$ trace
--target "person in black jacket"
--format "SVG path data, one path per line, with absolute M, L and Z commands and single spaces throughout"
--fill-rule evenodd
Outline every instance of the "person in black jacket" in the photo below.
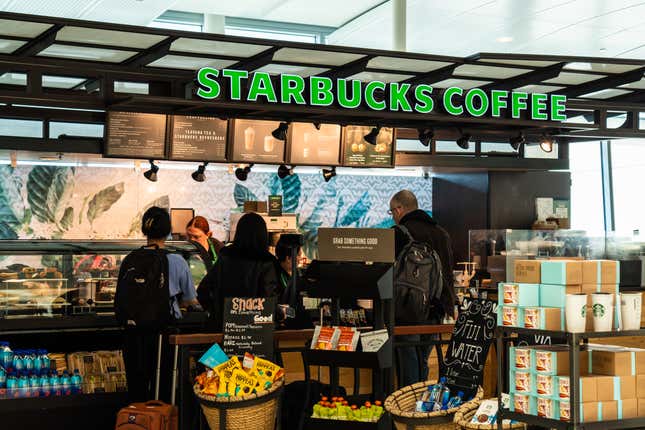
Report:
M 424 211 L 419 209 L 417 198 L 411 191 L 403 190 L 397 193 L 391 198 L 389 210 L 396 224 L 405 226 L 413 238 L 418 241 L 430 244 L 437 253 L 442 264 L 442 275 L 444 282 L 441 298 L 436 302 L 431 304 L 432 308 L 430 321 L 418 321 L 419 324 L 440 324 L 445 315 L 453 315 L 456 298 L 454 287 L 453 268 L 454 264 L 450 237 L 446 231 L 429 215 Z M 398 348 L 400 375 L 400 385 L 402 386 L 425 380 L 427 376 L 427 368 L 426 361 L 430 350 L 426 347 L 417 348 L 410 346 Z M 397 259 L 408 242 L 408 237 L 399 229 L 395 227 L 395 244 Z M 398 336 L 396 341 L 407 342 L 416 342 L 427 340 L 427 337 L 416 335 Z
M 199 285 L 197 292 L 199 302 L 209 313 L 216 330 L 220 331 L 222 327 L 223 305 L 225 297 L 277 297 L 282 292 L 278 280 L 277 263 L 274 256 L 268 251 L 269 241 L 266 223 L 262 217 L 254 213 L 249 213 L 240 218 L 232 245 L 222 248 L 218 260 Z

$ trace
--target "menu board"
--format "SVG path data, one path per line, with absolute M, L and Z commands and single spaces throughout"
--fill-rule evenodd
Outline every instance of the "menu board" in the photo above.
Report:
M 296 165 L 333 166 L 337 166 L 339 163 L 341 140 L 341 126 L 334 124 L 320 124 L 320 131 L 312 123 L 292 123 L 290 126 L 290 136 L 288 140 L 289 154 L 288 163 Z
M 228 127 L 228 121 L 217 118 L 200 116 L 172 116 L 172 129 L 170 142 L 169 159 L 179 161 L 202 161 L 211 162 L 226 161 L 226 147 Z
M 373 145 L 364 140 L 364 136 L 368 134 L 374 127 L 368 126 L 354 126 L 350 125 L 343 128 L 343 165 L 351 167 L 394 167 L 394 162 L 395 132 L 393 128 L 385 127 L 381 128 L 376 140 L 376 144 Z
M 106 142 L 104 150 L 106 156 L 111 157 L 154 159 L 165 159 L 166 125 L 166 115 L 130 112 L 108 111 L 106 125 Z
M 266 298 L 230 297 L 225 299 L 224 305 L 223 334 L 223 349 L 226 354 L 242 356 L 247 352 L 260 357 L 272 360 L 273 356 L 274 313 L 276 302 L 275 298 Z
M 448 348 L 445 359 L 445 375 L 448 385 L 455 390 L 463 391 L 467 398 L 474 396 L 478 388 L 482 383 L 484 367 L 490 346 L 494 339 L 497 322 L 497 303 L 489 300 L 464 298 L 462 304 L 459 309 L 459 313 Z
M 281 124 L 277 121 L 262 121 L 239 119 L 233 121 L 232 143 L 232 150 L 231 161 L 264 164 L 279 164 L 284 163 L 285 153 L 285 141 L 276 139 L 272 136 L 272 132 Z

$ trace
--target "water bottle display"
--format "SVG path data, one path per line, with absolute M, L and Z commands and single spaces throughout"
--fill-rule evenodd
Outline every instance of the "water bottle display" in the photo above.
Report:
M 81 394 L 82 392 L 82 378 L 78 369 L 74 369 L 74 372 L 71 378 L 72 390 L 72 394 Z
M 441 390 L 439 399 L 434 403 L 433 407 L 433 411 L 435 412 L 447 409 L 447 405 L 450 399 L 450 389 L 445 385 L 443 385 Z
M 457 395 L 453 396 L 450 388 L 447 384 L 447 380 L 445 377 L 441 377 L 439 381 L 435 384 L 428 386 L 427 390 L 422 394 L 421 399 L 416 402 L 415 407 L 415 412 L 424 412 L 428 413 L 433 412 L 437 412 L 450 409 L 455 408 L 463 404 L 465 400 L 463 391 L 458 391 Z
M 447 405 L 447 409 L 455 408 L 456 407 L 460 406 L 463 402 L 464 393 L 461 391 L 459 391 L 458 394 L 450 399 Z

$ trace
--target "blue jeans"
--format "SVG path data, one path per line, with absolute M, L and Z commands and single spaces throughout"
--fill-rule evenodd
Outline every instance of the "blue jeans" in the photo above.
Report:
M 426 381 L 428 374 L 427 360 L 430 352 L 430 346 L 424 345 L 416 346 L 402 346 L 397 348 L 398 384 L 399 388 L 413 384 L 422 381 Z M 395 342 L 416 342 L 432 340 L 433 335 L 401 335 L 395 337 Z

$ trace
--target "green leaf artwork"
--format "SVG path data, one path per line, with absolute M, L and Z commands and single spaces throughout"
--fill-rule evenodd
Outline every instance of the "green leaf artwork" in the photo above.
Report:
M 0 221 L 0 239 L 5 240 L 14 240 L 18 238 L 17 234 L 11 226 L 7 223 L 3 221 Z
M 13 174 L 13 169 L 9 166 L 0 166 L 0 218 L 5 224 L 4 228 L 18 231 L 26 220 L 28 214 L 21 193 L 22 183 L 21 178 Z M 7 231 L 3 233 L 9 234 Z
M 154 206 L 164 208 L 168 210 L 170 209 L 170 205 L 169 196 L 165 195 L 151 202 L 142 209 L 135 217 L 132 221 L 131 227 L 128 234 L 129 237 L 135 236 L 141 232 L 141 220 L 144 213 L 150 208 Z
M 104 189 L 95 194 L 89 202 L 87 213 L 87 217 L 90 223 L 93 223 L 95 219 L 108 210 L 120 199 L 124 192 L 125 189 L 123 181 Z
M 64 212 L 63 216 L 61 219 L 59 223 L 61 227 L 61 229 L 65 231 L 69 230 L 73 223 L 74 217 L 74 208 L 72 207 L 67 207 Z
M 238 207 L 243 207 L 245 201 L 254 201 L 259 200 L 254 193 L 250 191 L 247 187 L 241 184 L 236 183 L 234 189 L 234 199 Z
M 57 224 L 57 214 L 61 208 L 66 202 L 67 196 L 71 191 L 74 171 L 73 168 L 53 166 L 37 166 L 32 169 L 28 176 L 27 185 L 27 198 L 34 216 L 39 222 Z
M 298 175 L 294 174 L 287 177 L 281 180 L 283 200 L 283 212 L 288 213 L 293 213 L 297 211 L 301 196 L 301 181 Z
M 369 211 L 371 206 L 371 202 L 369 200 L 369 193 L 367 190 L 348 210 L 337 225 L 339 227 L 346 227 L 351 226 L 356 223 L 366 215 Z

